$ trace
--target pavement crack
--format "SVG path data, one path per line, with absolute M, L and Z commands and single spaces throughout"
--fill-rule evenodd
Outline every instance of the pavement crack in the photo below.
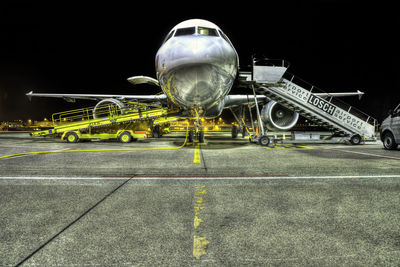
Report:
M 14 266 L 19 266 L 23 264 L 38 252 L 46 246 L 56 238 L 81 219 L 82 218 L 95 208 L 118 190 L 130 181 L 133 177 L 130 178 L 126 180 L 111 191 L 105 196 L 92 206 L 84 212 L 74 220 L 67 225 L 61 230 L 44 243 L 36 249 L 26 257 Z
M 200 145 L 200 152 L 202 160 L 203 165 L 203 169 L 205 170 L 206 174 L 208 170 L 204 156 L 203 151 Z

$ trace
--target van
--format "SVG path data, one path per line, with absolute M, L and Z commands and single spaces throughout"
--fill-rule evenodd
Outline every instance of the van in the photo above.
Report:
M 383 144 L 384 148 L 389 150 L 393 150 L 397 149 L 398 145 L 400 142 L 400 103 L 394 110 L 389 112 L 389 116 L 382 122 L 380 134 Z

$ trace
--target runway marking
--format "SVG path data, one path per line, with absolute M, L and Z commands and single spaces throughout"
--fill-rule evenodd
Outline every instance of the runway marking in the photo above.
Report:
M 186 181 L 199 180 L 203 181 L 226 180 L 279 180 L 314 179 L 358 179 L 381 178 L 400 178 L 400 175 L 350 175 L 346 176 L 344 175 L 340 176 L 341 175 L 337 176 L 243 176 L 245 177 L 237 176 L 223 176 L 204 177 L 200 176 L 186 177 L 176 177 L 172 176 L 168 177 L 164 176 L 156 176 L 152 177 L 140 176 L 132 176 L 109 178 L 111 177 L 57 177 L 35 176 L 0 176 L 0 180 L 122 180 L 131 179 L 132 181 L 149 180 L 157 180 L 155 181 L 164 180 L 181 180 Z M 204 197 L 196 197 L 199 204 L 202 200 L 204 203 Z
M 198 143 L 195 145 L 194 156 L 193 163 L 201 163 L 200 147 Z
M 33 156 L 31 155 L 21 155 L 12 157 L 13 158 L 18 158 L 22 157 Z M 6 159 L 12 159 L 10 158 L 3 158 Z
M 205 201 L 203 196 L 207 194 L 207 190 L 205 189 L 205 185 L 200 185 L 202 186 L 195 186 L 196 190 L 194 194 L 195 199 L 196 197 L 196 202 L 194 208 L 194 217 L 193 226 L 196 234 L 193 237 L 193 256 L 198 260 L 200 260 L 201 256 L 207 254 L 206 249 L 206 248 L 210 242 L 205 238 L 207 237 L 196 235 L 200 231 L 196 229 L 200 226 L 200 224 L 204 222 L 204 220 L 200 218 L 200 211 L 201 211 L 207 207 L 203 206 Z
M 313 149 L 313 148 L 306 146 L 302 145 L 290 144 L 274 144 L 276 145 L 266 146 L 261 146 L 265 149 Z
M 23 157 L 32 156 L 39 154 L 55 153 L 60 152 L 64 152 L 68 150 L 70 150 L 70 148 L 68 148 L 64 149 L 51 151 L 46 151 L 46 153 L 32 152 L 31 154 L 30 152 L 24 153 L 12 155 L 12 157 L 8 156 L 6 156 L 0 157 L 0 159 L 11 159 Z
M 193 256 L 198 260 L 200 260 L 200 257 L 203 255 L 207 254 L 206 252 L 206 248 L 210 242 L 204 237 L 198 236 L 195 235 L 193 239 Z
M 7 155 L 5 156 L 1 156 L 0 159 L 14 158 L 19 156 L 28 155 L 46 154 L 59 153 L 73 153 L 94 152 L 105 152 L 126 151 L 149 151 L 156 150 L 154 151 L 169 150 L 177 150 L 183 148 L 186 144 L 188 135 L 188 131 L 187 130 L 185 139 L 182 145 L 178 147 L 172 147 L 150 148 L 137 148 L 115 149 L 101 149 L 79 150 L 70 150 L 70 148 L 63 150 L 44 151 L 28 152 Z
M 197 229 L 200 225 L 200 223 L 204 222 L 203 219 L 200 218 L 196 215 L 195 215 L 193 223 L 194 229 Z
M 365 155 L 369 156 L 373 156 L 383 158 L 398 160 L 400 160 L 400 158 L 396 157 L 387 156 L 383 155 L 380 155 L 369 153 L 355 151 L 351 151 L 339 149 L 333 148 L 323 148 L 321 149 L 332 150 L 337 151 L 350 153 L 357 154 Z

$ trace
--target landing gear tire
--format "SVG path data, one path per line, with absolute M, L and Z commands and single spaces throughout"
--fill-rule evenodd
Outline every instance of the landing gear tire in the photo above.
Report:
M 261 136 L 258 141 L 259 145 L 266 146 L 268 146 L 270 142 L 270 140 L 268 136 Z
M 65 139 L 67 142 L 68 143 L 76 143 L 80 140 L 79 139 L 78 135 L 74 132 L 70 132 L 66 134 Z
M 350 143 L 353 145 L 359 145 L 361 144 L 361 140 L 362 140 L 360 135 L 356 134 L 357 135 L 353 135 L 350 139 Z
M 232 128 L 232 138 L 237 138 L 238 132 L 237 126 L 235 125 L 233 125 Z
M 155 126 L 154 127 L 152 133 L 153 137 L 156 138 L 160 138 L 161 136 L 160 127 L 161 126 L 157 125 Z
M 121 133 L 119 137 L 119 141 L 122 143 L 128 143 L 132 141 L 132 137 L 130 133 L 126 131 L 122 133 Z
M 189 130 L 188 137 L 188 141 L 189 143 L 193 143 L 194 139 L 194 131 L 193 130 Z
M 200 131 L 199 134 L 199 143 L 204 143 L 204 131 Z
M 385 149 L 389 150 L 393 150 L 397 149 L 398 145 L 395 141 L 393 134 L 389 132 L 386 132 L 383 137 L 383 145 Z

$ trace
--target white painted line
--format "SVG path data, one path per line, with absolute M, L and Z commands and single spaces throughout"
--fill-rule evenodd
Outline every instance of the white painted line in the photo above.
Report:
M 285 180 L 308 179 L 358 179 L 381 178 L 400 178 L 400 175 L 350 175 L 346 176 L 286 176 L 288 177 L 283 176 L 247 177 L 196 177 L 145 177 L 129 177 L 131 176 L 123 177 L 63 177 L 39 176 L 0 176 L 0 180 L 125 180 L 129 179 L 134 180 L 191 180 L 201 181 L 208 180 L 214 181 L 215 180 Z
M 390 156 L 382 155 L 375 154 L 362 152 L 352 151 L 345 150 L 334 148 L 324 148 L 327 150 L 331 150 L 350 153 L 357 154 L 359 154 L 364 155 L 377 157 L 390 159 L 399 160 L 400 160 L 400 158 L 398 157 L 394 157 Z
M 56 177 L 36 176 L 38 177 L 32 176 L 14 176 L 16 177 L 10 176 L 0 176 L 0 180 L 125 180 L 130 179 L 130 177 L 122 178 L 118 177 L 114 178 L 102 177 Z

